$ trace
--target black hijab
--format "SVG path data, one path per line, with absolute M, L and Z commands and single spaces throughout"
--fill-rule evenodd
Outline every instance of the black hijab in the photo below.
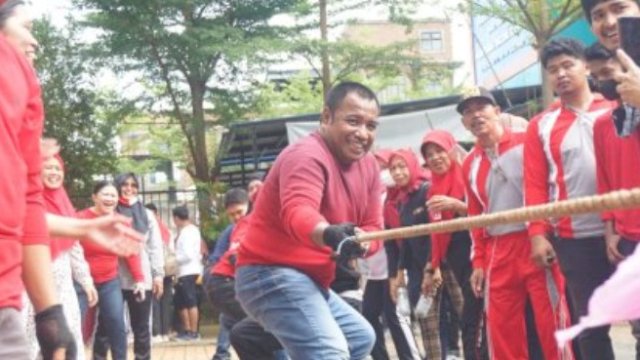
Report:
M 146 234 L 149 229 L 149 220 L 147 216 L 146 209 L 138 199 L 132 201 L 125 199 L 122 195 L 122 187 L 128 179 L 132 179 L 137 185 L 139 183 L 134 173 L 125 173 L 117 176 L 115 182 L 119 195 L 119 200 L 116 209 L 117 212 L 132 219 L 132 224 L 134 229 L 142 234 Z

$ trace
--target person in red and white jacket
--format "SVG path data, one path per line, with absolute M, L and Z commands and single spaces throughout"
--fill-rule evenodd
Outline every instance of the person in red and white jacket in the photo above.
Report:
M 616 190 L 629 189 L 640 186 L 640 132 L 636 131 L 627 135 L 620 135 L 618 117 L 624 117 L 627 112 L 627 108 L 621 106 L 597 119 L 594 128 L 594 144 L 596 163 L 598 193 L 603 194 Z M 600 213 L 605 225 L 605 236 L 607 255 L 610 262 L 615 265 L 634 252 L 640 240 L 640 209 L 629 209 L 627 210 L 613 210 Z M 610 52 L 600 44 L 596 43 L 587 49 L 585 56 L 594 79 L 599 88 L 605 83 L 612 81 L 612 74 L 621 70 L 621 64 Z M 636 354 L 640 354 L 640 320 L 633 320 L 631 324 L 636 341 Z
M 472 230 L 472 260 L 473 272 L 471 278 L 472 288 L 477 297 L 484 296 L 490 357 L 496 360 L 528 359 L 527 338 L 525 326 L 525 306 L 528 299 L 531 303 L 535 317 L 535 323 L 545 359 L 573 359 L 570 350 L 559 349 L 554 338 L 554 331 L 567 325 L 567 310 L 564 303 L 562 277 L 557 265 L 548 270 L 537 267 L 531 258 L 531 250 L 525 223 L 489 226 Z M 466 190 L 469 216 L 492 213 L 521 207 L 523 203 L 523 152 L 524 134 L 511 132 L 499 123 L 500 110 L 491 94 L 482 88 L 465 95 L 457 110 L 462 114 L 464 126 L 477 138 L 475 147 L 463 162 L 463 173 Z
M 593 135 L 595 119 L 616 107 L 615 103 L 605 99 L 599 94 L 591 93 L 587 80 L 588 70 L 584 55 L 585 48 L 580 42 L 570 39 L 556 39 L 546 44 L 542 51 L 541 60 L 554 91 L 560 96 L 560 104 L 545 111 L 532 119 L 527 132 L 524 152 L 525 164 L 525 201 L 528 206 L 593 195 L 597 192 L 597 182 Z M 557 256 L 566 280 L 569 295 L 572 299 L 572 318 L 576 320 L 587 313 L 588 301 L 594 289 L 610 276 L 612 268 L 607 259 L 604 238 L 604 224 L 598 213 L 557 218 L 546 221 L 533 221 L 528 224 L 528 232 L 531 240 L 533 257 L 540 267 L 550 266 Z M 589 359 L 613 359 L 613 353 L 607 327 L 584 331 L 578 338 L 578 344 L 583 357 Z M 550 238 L 554 239 L 552 247 Z

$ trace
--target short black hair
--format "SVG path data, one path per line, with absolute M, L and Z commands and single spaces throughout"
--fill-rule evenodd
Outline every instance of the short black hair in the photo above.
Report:
M 96 182 L 94 185 L 92 193 L 94 195 L 98 194 L 101 190 L 105 188 L 105 187 L 112 186 L 117 189 L 116 185 L 112 182 L 108 180 L 103 180 Z
M 263 172 L 257 172 L 250 174 L 247 178 L 247 183 L 258 180 L 259 181 L 263 181 L 265 177 L 265 173 Z
M 569 38 L 558 38 L 550 41 L 546 44 L 544 46 L 541 53 L 541 61 L 544 68 L 546 68 L 548 63 L 551 59 L 561 55 L 567 55 L 578 59 L 585 60 L 585 47 L 581 41 Z
M 595 61 L 597 60 L 606 61 L 614 57 L 613 53 L 601 44 L 597 42 L 585 49 L 585 57 L 586 61 Z
M 225 209 L 233 205 L 240 204 L 249 204 L 249 197 L 247 191 L 241 188 L 232 188 L 225 193 L 224 199 L 224 203 Z
M 380 104 L 376 95 L 370 88 L 358 82 L 345 81 L 339 83 L 331 88 L 327 93 L 324 104 L 331 112 L 333 114 L 341 105 L 346 96 L 351 93 L 355 93 L 364 99 L 375 101 L 378 108 L 380 108 Z
M 172 211 L 172 215 L 177 218 L 181 220 L 188 220 L 189 218 L 189 211 L 187 207 L 185 206 L 177 206 L 179 207 L 175 207 Z
M 0 1 L 0 29 L 4 28 L 6 24 L 7 19 L 11 17 L 14 13 L 15 8 L 21 5 L 25 5 L 27 3 L 23 0 L 8 0 L 4 2 Z
M 591 12 L 594 7 L 600 3 L 609 1 L 611 0 L 581 0 L 581 4 L 584 12 L 584 16 L 590 24 L 592 21 L 591 16 Z M 636 0 L 635 2 L 640 6 L 640 0 Z
M 149 203 L 145 204 L 145 207 L 150 210 L 157 214 L 158 210 L 156 205 L 153 203 Z

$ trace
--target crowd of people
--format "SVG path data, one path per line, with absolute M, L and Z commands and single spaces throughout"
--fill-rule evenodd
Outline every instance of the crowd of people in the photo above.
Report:
M 455 135 L 443 130 L 426 130 L 422 142 L 410 148 L 375 149 L 380 105 L 375 93 L 362 83 L 340 82 L 327 92 L 318 130 L 284 149 L 265 176 L 250 180 L 247 189 L 233 188 L 224 195 L 224 207 L 230 223 L 203 262 L 202 237 L 186 206 L 173 208 L 174 235 L 162 221 L 155 206 L 141 203 L 137 175 L 129 172 L 94 184 L 91 206 L 76 212 L 64 188 L 65 165 L 56 145 L 41 140 L 44 117 L 40 89 L 32 63 L 38 43 L 31 34 L 31 20 L 23 0 L 0 0 L 0 149 L 0 162 L 6 170 L 0 177 L 0 297 L 0 359 L 85 359 L 85 344 L 95 359 L 127 359 L 129 332 L 135 359 L 151 359 L 152 335 L 167 336 L 174 328 L 176 341 L 198 340 L 200 319 L 198 289 L 200 285 L 220 316 L 214 360 L 230 359 L 230 348 L 243 360 L 278 359 L 390 359 L 385 335 L 387 328 L 399 360 L 444 359 L 454 353 L 466 359 L 518 360 L 523 359 L 615 359 L 608 325 L 583 331 L 572 344 L 560 348 L 553 335 L 588 313 L 591 294 L 614 273 L 617 264 L 633 253 L 640 238 L 640 209 L 563 217 L 365 243 L 356 241 L 357 234 L 499 212 L 640 186 L 640 68 L 620 47 L 619 17 L 640 17 L 640 2 L 633 0 L 582 0 L 584 11 L 598 42 L 587 48 L 576 39 L 555 38 L 540 48 L 540 63 L 558 100 L 528 121 L 503 112 L 490 91 L 477 87 L 465 91 L 456 107 L 465 128 L 476 138 L 469 152 L 459 145 Z M 640 320 L 630 322 L 636 341 L 636 358 L 640 360 Z

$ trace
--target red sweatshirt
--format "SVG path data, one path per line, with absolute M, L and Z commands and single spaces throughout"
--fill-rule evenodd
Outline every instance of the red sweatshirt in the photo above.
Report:
M 531 120 L 527 132 L 524 154 L 525 160 L 525 202 L 528 206 L 593 195 L 597 192 L 595 158 L 593 143 L 593 127 L 595 119 L 615 107 L 615 103 L 604 99 L 601 95 L 595 94 L 594 100 L 586 112 L 580 112 L 565 106 L 551 108 Z M 564 238 L 583 238 L 604 235 L 604 226 L 597 213 L 554 219 L 551 225 L 544 221 L 531 221 L 528 227 L 529 236 L 546 234 L 551 226 L 556 234 Z
M 211 274 L 215 274 L 235 278 L 235 265 L 231 260 L 233 256 L 237 256 L 238 248 L 245 237 L 248 229 L 250 216 L 245 216 L 238 221 L 235 225 L 230 236 L 229 248 L 222 256 L 219 261 L 215 264 L 211 270 Z
M 640 186 L 640 133 L 637 132 L 626 137 L 618 137 L 610 112 L 597 119 L 594 129 L 594 142 L 597 170 L 598 192 L 603 193 L 623 189 L 629 189 Z M 614 221 L 616 233 L 627 239 L 640 241 L 640 208 L 630 210 L 620 210 L 606 211 L 601 214 L 604 221 Z
M 45 211 L 42 193 L 40 139 L 42 133 L 44 117 L 40 86 L 33 70 L 22 54 L 18 53 L 0 33 L 0 195 L 0 308 L 12 307 L 20 309 L 23 287 L 21 277 L 22 245 L 39 244 L 49 245 L 48 234 L 45 218 Z
M 320 247 L 311 240 L 312 230 L 322 221 L 332 224 L 351 222 L 366 231 L 381 230 L 382 226 L 381 186 L 378 165 L 373 155 L 368 154 L 362 159 L 347 166 L 338 163 L 318 133 L 314 133 L 287 147 L 279 156 L 270 171 L 255 205 L 246 238 L 239 247 L 238 266 L 249 265 L 276 265 L 298 269 L 309 276 L 322 287 L 327 288 L 334 278 L 336 264 L 331 258 L 332 250 L 328 247 Z M 379 243 L 373 243 L 369 253 L 375 253 L 379 247 Z
M 118 276 L 118 256 L 112 253 L 106 249 L 96 244 L 86 241 L 80 241 L 84 251 L 85 258 L 89 266 L 94 283 L 99 284 L 112 280 Z M 128 267 L 135 281 L 140 282 L 144 282 L 144 274 L 142 270 L 141 260 L 139 255 L 133 255 L 125 258 Z M 80 211 L 77 215 L 78 218 L 91 219 L 100 216 L 89 208 Z

